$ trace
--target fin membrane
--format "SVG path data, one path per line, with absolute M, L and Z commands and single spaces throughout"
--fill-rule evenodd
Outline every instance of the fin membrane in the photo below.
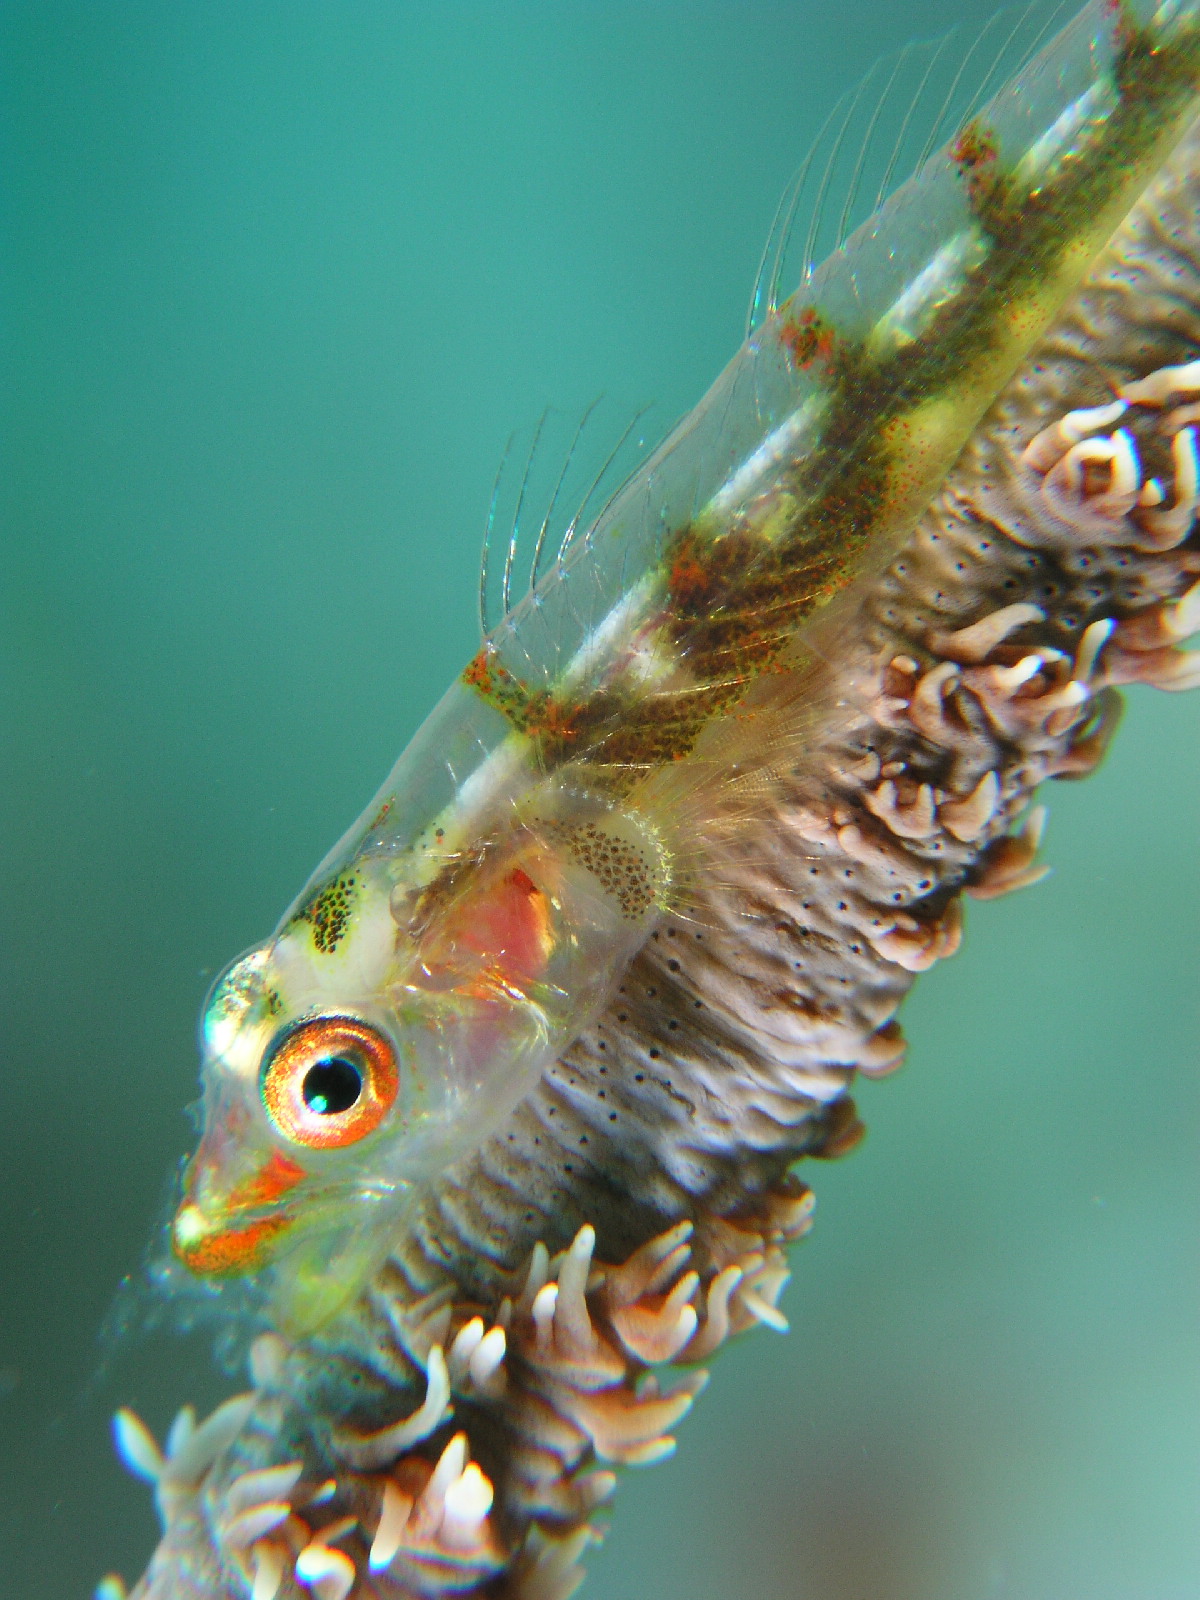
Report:
M 962 24 L 938 39 L 912 42 L 897 53 L 881 58 L 833 106 L 779 202 L 762 254 L 747 317 L 748 335 L 772 314 L 780 299 L 808 280 L 816 264 L 843 245 L 852 232 L 929 159 L 931 154 L 953 138 L 998 89 L 1014 76 L 1077 8 L 1077 0 L 1022 0 L 998 10 L 981 24 Z
M 622 423 L 598 396 L 575 422 L 547 406 L 525 443 L 516 433 L 511 437 L 495 481 L 485 529 L 479 573 L 479 617 L 484 638 L 550 573 L 559 571 L 568 552 L 585 537 L 610 499 L 617 493 L 659 438 L 658 430 L 645 431 L 645 420 L 652 407 L 646 406 Z

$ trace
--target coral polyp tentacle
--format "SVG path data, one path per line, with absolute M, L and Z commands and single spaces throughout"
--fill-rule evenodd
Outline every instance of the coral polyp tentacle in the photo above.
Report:
M 369 1469 L 386 1465 L 410 1447 L 433 1434 L 450 1414 L 451 1385 L 448 1368 L 440 1346 L 434 1345 L 429 1352 L 425 1400 L 417 1410 L 397 1423 L 368 1435 L 355 1435 L 345 1428 L 335 1435 L 334 1444 L 338 1454 L 354 1467 Z

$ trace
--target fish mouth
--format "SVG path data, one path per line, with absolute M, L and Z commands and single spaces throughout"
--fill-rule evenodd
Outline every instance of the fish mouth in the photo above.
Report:
M 291 1225 L 292 1217 L 286 1214 L 263 1218 L 232 1227 L 208 1216 L 195 1203 L 184 1201 L 176 1214 L 172 1227 L 172 1245 L 176 1256 L 194 1275 L 208 1277 L 236 1276 L 254 1272 L 266 1265 L 277 1237 Z
M 255 1272 L 266 1265 L 279 1238 L 295 1221 L 295 1209 L 275 1203 L 306 1176 L 304 1169 L 277 1150 L 261 1166 L 223 1195 L 215 1164 L 206 1160 L 202 1145 L 187 1175 L 184 1197 L 176 1213 L 171 1230 L 173 1252 L 188 1270 L 199 1276 L 232 1276 Z

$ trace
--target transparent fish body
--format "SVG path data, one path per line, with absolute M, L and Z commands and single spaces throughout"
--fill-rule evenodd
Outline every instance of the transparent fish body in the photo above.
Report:
M 571 532 L 545 575 L 497 627 L 412 741 L 365 814 L 322 863 L 270 939 L 236 963 L 214 989 L 203 1023 L 205 1130 L 174 1227 L 175 1253 L 196 1274 L 260 1271 L 283 1325 L 302 1331 L 329 1318 L 383 1257 L 410 1195 L 492 1132 L 600 1008 L 663 912 L 684 904 L 716 809 L 753 804 L 754 776 L 802 758 L 805 718 L 847 599 L 902 543 L 1000 388 L 1011 378 L 1197 110 L 1200 5 L 1114 5 L 1095 0 L 780 305 L 769 295 L 743 347 L 703 401 L 647 459 L 586 531 Z

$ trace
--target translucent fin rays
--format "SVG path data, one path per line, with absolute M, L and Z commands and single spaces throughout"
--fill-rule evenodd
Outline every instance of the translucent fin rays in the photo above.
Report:
M 602 429 L 593 421 L 604 399 L 600 395 L 583 410 L 559 455 L 550 445 L 564 419 L 548 406 L 535 424 L 519 479 L 510 470 L 517 447 L 517 435 L 511 435 L 493 486 L 481 554 L 478 599 L 480 627 L 485 638 L 552 569 L 561 567 L 577 539 L 621 488 L 657 437 L 647 439 L 640 426 L 652 406 L 640 408 L 613 439 L 613 429 Z
M 764 244 L 747 315 L 748 336 L 769 317 L 779 302 L 781 284 L 792 288 L 809 280 L 816 262 L 843 245 L 851 233 L 892 191 L 923 166 L 933 151 L 956 134 L 1000 86 L 1021 70 L 1071 7 L 1071 0 L 1025 0 L 997 11 L 980 26 L 963 25 L 936 40 L 912 42 L 897 53 L 881 58 L 835 103 L 781 197 Z

